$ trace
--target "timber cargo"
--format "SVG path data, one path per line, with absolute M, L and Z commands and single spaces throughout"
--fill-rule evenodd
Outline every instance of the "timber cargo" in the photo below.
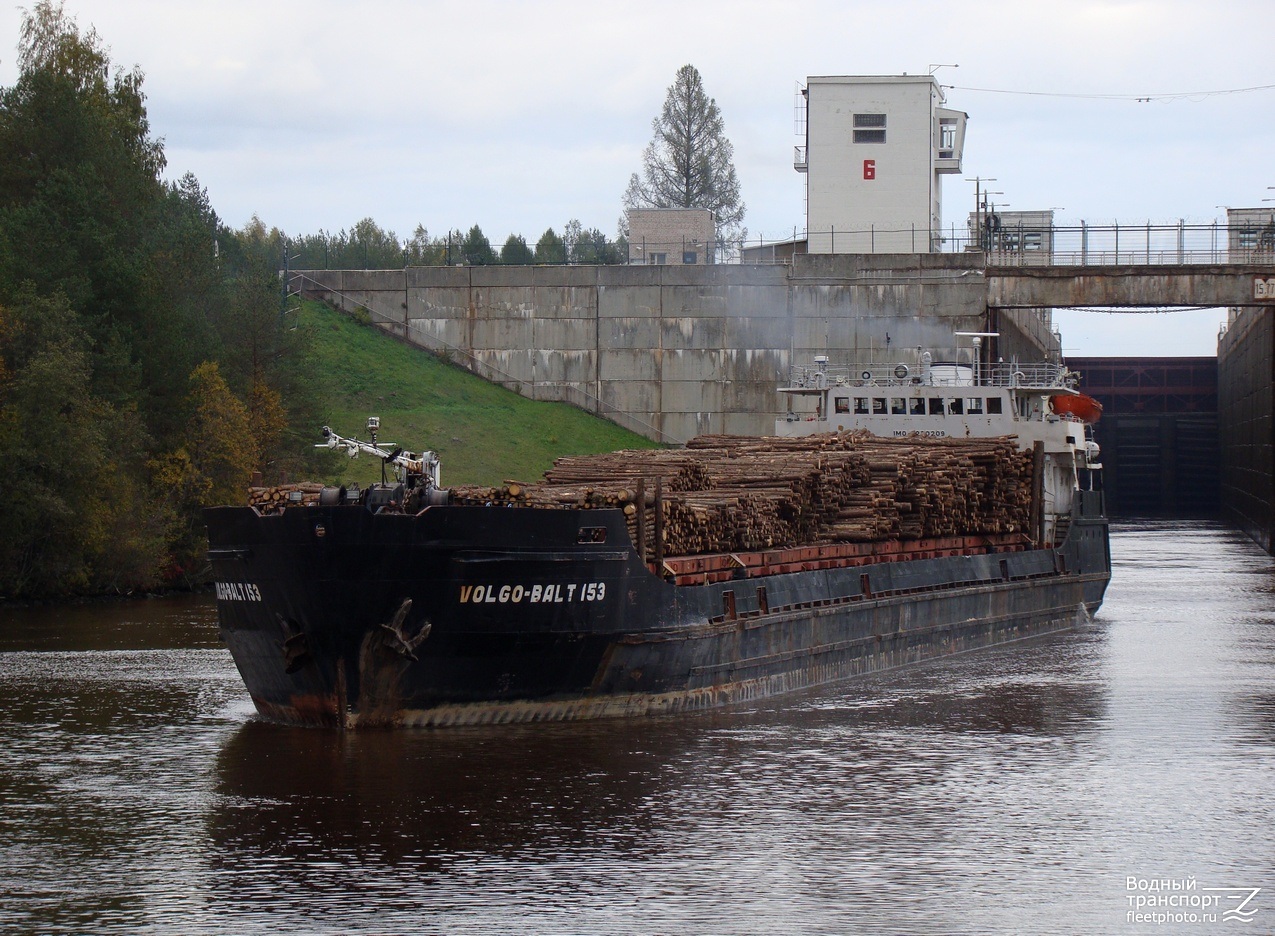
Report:
M 398 470 L 397 479 L 367 488 L 275 489 L 249 505 L 206 511 L 222 633 L 260 714 L 274 721 L 344 727 L 431 726 L 684 712 L 762 698 L 861 674 L 1074 627 L 1099 607 L 1110 573 L 1106 520 L 1094 481 L 1100 466 L 1080 420 L 1050 408 L 1049 398 L 1068 392 L 1064 371 L 1035 382 L 1018 370 L 1008 381 L 975 381 L 939 368 L 838 382 L 822 364 L 784 389 L 818 404 L 813 417 L 790 411 L 771 438 L 701 437 L 682 448 L 559 459 L 540 483 L 442 487 L 437 457 L 382 444 L 348 439 L 326 429 L 327 446 L 375 455 Z M 916 433 L 894 435 L 908 420 L 909 398 L 942 400 L 934 409 L 963 411 L 939 431 L 930 417 Z M 873 409 L 904 411 L 872 425 Z

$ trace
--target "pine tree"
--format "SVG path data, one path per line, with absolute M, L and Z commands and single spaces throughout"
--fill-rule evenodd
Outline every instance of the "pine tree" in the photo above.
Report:
M 537 242 L 535 250 L 535 262 L 541 264 L 560 264 L 565 263 L 567 259 L 565 242 L 558 236 L 552 228 L 548 228 L 541 236 Z
M 475 224 L 470 230 L 461 244 L 460 251 L 468 265 L 489 265 L 495 263 L 495 255 L 488 239 L 482 231 L 479 225 Z
M 535 259 L 532 250 L 521 235 L 510 234 L 500 252 L 500 263 L 514 265 L 528 265 L 534 263 Z

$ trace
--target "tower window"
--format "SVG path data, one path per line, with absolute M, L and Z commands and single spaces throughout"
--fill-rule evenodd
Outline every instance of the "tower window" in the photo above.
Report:
M 853 143 L 886 143 L 886 115 L 882 113 L 855 113 L 853 117 Z

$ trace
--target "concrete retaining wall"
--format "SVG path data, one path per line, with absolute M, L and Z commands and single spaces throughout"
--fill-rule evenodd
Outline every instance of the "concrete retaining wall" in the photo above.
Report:
M 955 354 L 954 331 L 987 331 L 992 324 L 980 257 L 938 254 L 890 256 L 798 256 L 795 266 L 575 266 L 419 268 L 397 271 L 313 271 L 294 273 L 290 287 L 348 310 L 365 309 L 376 325 L 532 398 L 570 402 L 657 440 L 680 442 L 700 433 L 769 434 L 783 405 L 775 392 L 793 364 L 809 364 L 815 354 L 827 354 L 833 364 L 873 359 L 892 363 L 920 347 L 943 359 Z M 1039 360 L 1050 340 L 1047 317 L 1032 310 L 999 310 L 993 325 L 1002 335 L 994 355 Z

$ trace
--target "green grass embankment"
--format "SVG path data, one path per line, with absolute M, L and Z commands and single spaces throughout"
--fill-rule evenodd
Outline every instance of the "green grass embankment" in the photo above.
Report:
M 382 420 L 378 441 L 394 442 L 411 451 L 432 450 L 440 455 L 443 484 L 497 484 L 507 479 L 538 481 L 556 457 L 656 446 L 654 442 L 567 404 L 532 401 L 451 365 L 425 350 L 414 348 L 317 302 L 305 302 L 300 313 L 302 326 L 313 330 L 314 365 L 326 402 L 324 421 L 340 434 L 367 440 L 366 419 L 374 415 Z M 330 481 L 367 483 L 381 479 L 379 461 L 364 455 L 355 460 L 333 456 L 333 475 Z

